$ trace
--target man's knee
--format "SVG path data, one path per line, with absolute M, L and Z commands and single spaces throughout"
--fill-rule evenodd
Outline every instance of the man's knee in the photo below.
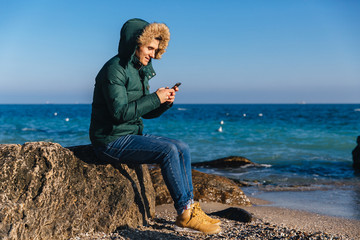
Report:
M 174 155 L 178 154 L 178 150 L 179 151 L 177 146 L 174 144 L 170 142 L 168 142 L 164 147 L 167 154 L 170 155 Z
M 189 150 L 189 145 L 186 143 L 180 140 L 177 140 L 176 146 L 177 145 L 179 151 L 184 152 L 190 151 Z

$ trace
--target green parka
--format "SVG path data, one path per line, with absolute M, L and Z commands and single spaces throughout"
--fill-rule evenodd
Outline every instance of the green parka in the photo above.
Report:
M 159 116 L 172 106 L 165 103 L 160 105 L 160 101 L 156 93 L 149 93 L 149 80 L 156 75 L 150 60 L 147 66 L 142 66 L 135 54 L 138 38 L 149 23 L 140 19 L 131 19 L 124 24 L 121 31 L 118 54 L 109 60 L 102 68 L 96 77 L 93 98 L 90 131 L 90 140 L 94 146 L 104 146 L 122 136 L 132 134 L 141 135 L 143 130 L 143 123 L 141 118 L 154 118 Z

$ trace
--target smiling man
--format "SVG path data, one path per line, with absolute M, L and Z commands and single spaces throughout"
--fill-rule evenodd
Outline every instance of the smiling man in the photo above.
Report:
M 210 218 L 201 209 L 198 203 L 194 203 L 191 169 L 191 159 L 188 145 L 180 141 L 163 137 L 143 133 L 143 125 L 142 118 L 154 118 L 159 116 L 172 106 L 178 87 L 170 88 L 160 88 L 154 93 L 149 93 L 149 80 L 156 75 L 151 63 L 152 59 L 160 59 L 167 47 L 170 39 L 169 29 L 165 24 L 157 23 L 149 23 L 140 19 L 131 19 L 122 26 L 118 54 L 109 60 L 102 68 L 96 78 L 93 98 L 90 131 L 90 138 L 97 156 L 102 160 L 113 163 L 150 164 L 155 163 L 160 165 L 164 180 L 174 201 L 174 206 L 178 214 L 176 224 L 181 230 L 190 229 L 209 234 L 220 232 L 219 220 Z
M 140 63 L 144 65 L 145 66 L 147 66 L 151 59 L 155 57 L 155 54 L 158 48 L 160 40 L 156 39 L 154 39 L 149 42 L 149 43 L 138 47 L 136 50 L 135 54 L 138 59 L 139 59 Z

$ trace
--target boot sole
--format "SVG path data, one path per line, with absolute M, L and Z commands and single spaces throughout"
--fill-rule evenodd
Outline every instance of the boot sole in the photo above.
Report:
M 199 230 L 197 230 L 190 228 L 184 227 L 180 227 L 176 225 L 175 225 L 174 229 L 176 230 L 174 231 L 183 232 L 197 233 L 204 234 L 216 234 L 221 232 L 221 229 L 219 229 L 219 231 L 210 232 L 206 233 Z

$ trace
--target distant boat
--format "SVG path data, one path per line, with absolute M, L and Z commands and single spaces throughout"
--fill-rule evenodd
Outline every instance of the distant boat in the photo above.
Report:
M 222 126 L 220 126 L 217 131 L 219 132 L 223 132 Z
M 355 110 L 353 111 L 360 112 L 360 108 L 355 108 L 357 109 L 353 109 Z

